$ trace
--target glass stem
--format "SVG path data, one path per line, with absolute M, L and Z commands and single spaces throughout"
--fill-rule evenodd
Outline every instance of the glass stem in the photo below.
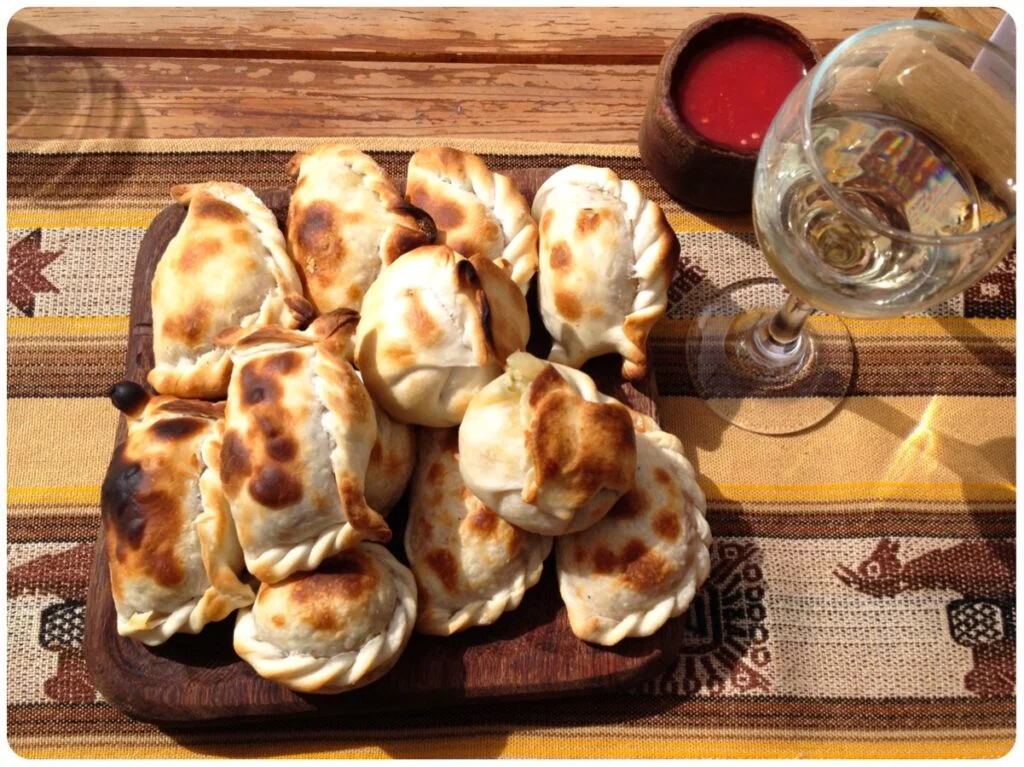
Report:
M 768 320 L 759 323 L 756 331 L 758 345 L 768 353 L 783 356 L 799 353 L 800 341 L 804 324 L 814 310 L 812 306 L 791 294 L 784 305 Z

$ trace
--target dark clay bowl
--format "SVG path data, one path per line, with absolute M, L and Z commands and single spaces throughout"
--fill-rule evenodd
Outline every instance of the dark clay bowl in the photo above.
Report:
M 639 135 L 639 150 L 645 165 L 663 188 L 677 201 L 685 206 L 721 212 L 742 212 L 750 209 L 757 153 L 741 153 L 707 139 L 692 129 L 677 112 L 674 95 L 680 77 L 695 55 L 711 44 L 734 35 L 753 32 L 772 36 L 790 44 L 809 71 L 821 58 L 812 43 L 793 27 L 767 16 L 743 13 L 731 13 L 711 16 L 692 25 L 679 36 L 661 60 L 654 90 L 646 108 Z

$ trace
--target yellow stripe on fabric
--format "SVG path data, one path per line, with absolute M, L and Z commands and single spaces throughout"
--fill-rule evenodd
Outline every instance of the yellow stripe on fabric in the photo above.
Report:
M 697 215 L 687 210 L 680 213 L 667 213 L 666 218 L 672 229 L 678 233 L 715 232 L 752 232 L 752 225 L 749 216 L 738 217 L 740 216 L 731 217 L 707 215 Z
M 11 744 L 13 751 L 26 758 L 113 758 L 129 756 L 140 758 L 295 758 L 318 759 L 351 758 L 448 758 L 498 756 L 516 758 L 930 758 L 994 758 L 1007 754 L 1016 740 L 1012 737 L 965 739 L 951 739 L 916 737 L 912 740 L 884 740 L 784 739 L 759 736 L 739 739 L 613 738 L 582 735 L 576 738 L 549 738 L 512 734 L 496 749 L 496 736 L 402 740 L 384 745 L 362 745 L 324 744 L 317 750 L 304 750 L 297 744 L 254 746 L 239 748 L 217 747 L 209 754 L 176 744 L 137 747 L 132 745 L 79 747 L 21 746 L 16 741 Z
M 1015 338 L 1015 319 L 999 319 L 952 317 L 937 318 L 920 316 L 885 319 L 840 319 L 831 315 L 812 315 L 808 321 L 810 325 L 824 332 L 837 332 L 844 323 L 855 340 L 860 337 L 883 336 L 928 336 L 965 338 L 972 337 Z M 653 327 L 651 338 L 685 337 L 694 318 L 689 317 L 679 318 L 663 318 Z
M 806 432 L 783 436 L 766 436 L 741 430 L 720 419 L 700 398 L 668 396 L 657 398 L 660 418 L 664 428 L 680 437 L 685 453 L 696 468 L 708 496 L 721 500 L 795 500 L 931 499 L 977 501 L 1015 499 L 1015 398 L 1007 397 L 942 396 L 887 396 L 846 398 L 829 418 Z
M 115 335 L 125 336 L 129 329 L 129 316 L 92 316 L 11 318 L 7 319 L 8 337 L 26 337 L 55 335 L 90 336 Z
M 43 487 L 8 487 L 8 501 L 13 504 L 46 503 L 58 505 L 66 503 L 78 505 L 88 503 L 94 504 L 99 502 L 101 489 L 99 485 L 93 486 Z
M 62 210 L 30 209 L 26 210 L 8 210 L 7 227 L 12 228 L 147 228 L 161 209 L 145 209 L 141 210 L 121 209 L 87 209 L 78 208 Z

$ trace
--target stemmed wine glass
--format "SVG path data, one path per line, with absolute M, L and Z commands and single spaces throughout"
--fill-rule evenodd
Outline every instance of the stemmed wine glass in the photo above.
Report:
M 716 413 L 737 426 L 759 433 L 778 434 L 799 431 L 823 420 L 842 400 L 850 384 L 854 361 L 852 339 L 839 317 L 880 318 L 915 313 L 965 290 L 994 266 L 1013 244 L 1015 235 L 1015 64 L 1004 51 L 966 30 L 937 22 L 907 21 L 869 27 L 841 43 L 800 81 L 779 110 L 760 148 L 754 179 L 753 222 L 759 244 L 770 266 L 791 294 L 777 313 L 750 312 L 723 317 L 720 308 L 745 290 L 742 284 L 730 286 L 692 323 L 687 340 L 687 367 L 696 390 Z M 838 316 L 824 322 L 805 322 L 816 309 Z

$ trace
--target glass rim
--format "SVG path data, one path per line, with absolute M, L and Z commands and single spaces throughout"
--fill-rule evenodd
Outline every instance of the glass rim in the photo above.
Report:
M 814 97 L 818 90 L 825 73 L 831 68 L 837 58 L 849 48 L 863 39 L 881 33 L 903 29 L 951 32 L 958 36 L 975 42 L 982 48 L 996 55 L 1015 71 L 1015 63 L 1003 49 L 974 33 L 956 26 L 936 21 L 910 19 L 879 24 L 863 29 L 842 41 L 819 62 L 810 81 L 802 109 L 801 129 L 802 146 L 812 173 L 825 192 L 844 213 L 860 223 L 894 239 L 913 243 L 931 245 L 958 244 L 978 240 L 998 233 L 1015 224 L 1016 212 L 1009 212 L 1006 218 L 967 234 L 940 236 L 915 234 L 901 229 L 896 229 L 863 214 L 849 205 L 825 176 L 811 145 L 811 115 Z

